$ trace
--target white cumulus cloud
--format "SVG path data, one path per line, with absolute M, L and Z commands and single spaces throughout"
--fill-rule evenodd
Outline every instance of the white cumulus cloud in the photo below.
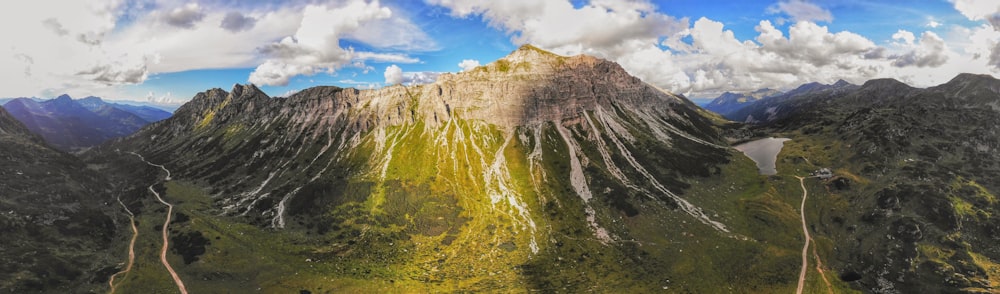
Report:
M 892 39 L 897 40 L 901 40 L 905 42 L 905 44 L 912 45 L 916 39 L 915 35 L 911 32 L 904 30 L 898 30 L 897 32 L 892 35 Z
M 568 1 L 547 1 L 525 0 L 498 1 L 484 0 L 429 0 L 428 2 L 450 8 L 452 15 L 458 17 L 483 16 L 492 25 L 511 33 L 513 42 L 517 44 L 531 43 L 543 47 L 559 51 L 581 53 L 590 48 L 610 49 L 627 40 L 654 40 L 660 36 L 671 35 L 685 28 L 687 21 L 674 18 L 656 11 L 654 6 L 644 1 L 621 1 L 599 0 L 592 1 L 577 9 Z
M 154 92 L 150 91 L 145 97 L 145 101 L 151 103 L 155 104 L 170 105 L 174 105 L 181 104 L 181 102 L 176 100 L 172 96 L 171 92 L 168 92 L 162 95 L 157 96 Z
M 463 71 L 469 71 L 479 66 L 480 66 L 480 62 L 477 60 L 467 59 L 463 59 L 458 65 L 462 70 Z
M 309 5 L 305 7 L 300 25 L 293 36 L 286 36 L 281 41 L 261 46 L 258 50 L 259 54 L 266 56 L 266 61 L 255 69 L 248 78 L 250 82 L 263 85 L 287 85 L 292 77 L 302 75 L 311 75 L 323 72 L 332 74 L 342 67 L 350 65 L 366 68 L 363 61 L 368 60 L 383 62 L 411 63 L 419 61 L 404 54 L 367 52 L 357 52 L 352 48 L 344 48 L 340 46 L 340 39 L 349 37 L 377 46 L 409 48 L 403 44 L 427 42 L 420 31 L 406 21 L 398 19 L 390 19 L 393 15 L 392 11 L 377 1 L 368 2 L 355 0 L 342 7 L 329 7 L 325 5 Z M 413 33 L 398 31 L 399 28 L 412 29 Z M 380 38 L 386 38 L 389 42 L 373 37 L 371 33 Z M 408 37 L 394 37 L 392 36 L 413 35 Z M 385 28 L 387 24 L 395 29 Z
M 112 0 L 77 1 L 73 0 L 40 0 L 20 4 L 14 9 L 0 10 L 0 25 L 14 29 L 0 30 L 0 38 L 4 38 L 7 53 L 0 55 L 0 79 L 5 81 L 0 97 L 31 96 L 51 96 L 67 93 L 77 96 L 97 95 L 142 100 L 146 92 L 129 92 L 125 86 L 144 83 L 149 77 L 157 74 L 202 69 L 255 68 L 247 80 L 262 85 L 283 85 L 296 75 L 331 74 L 344 67 L 357 67 L 366 71 L 371 68 L 364 61 L 403 63 L 420 62 L 408 53 L 438 49 L 436 43 L 404 15 L 398 15 L 376 0 L 290 1 L 277 5 L 261 3 L 234 5 L 220 1 L 153 0 L 132 1 Z M 341 45 L 343 39 L 366 45 L 364 51 Z
M 0 26 L 5 27 L 0 32 L 0 39 L 4 40 L 3 52 L 0 56 L 0 80 L 4 81 L 0 96 L 54 96 L 65 92 L 78 97 L 101 94 L 103 90 L 121 85 L 143 83 L 149 75 L 149 64 L 155 61 L 154 57 L 127 47 L 120 47 L 108 44 L 107 37 L 114 32 L 118 12 L 122 6 L 121 1 L 69 1 L 41 0 L 21 3 L 15 8 L 0 9 Z
M 956 9 L 965 16 L 971 20 L 984 20 L 993 21 L 995 15 L 1000 14 L 1000 2 L 993 0 L 951 0 L 954 4 Z M 994 22 L 995 27 L 998 24 Z
M 402 70 L 398 65 L 393 64 L 386 68 L 384 73 L 385 83 L 389 85 L 399 84 L 403 82 L 403 75 Z
M 936 34 L 932 32 L 924 32 L 921 36 L 919 42 L 915 43 L 915 36 L 910 32 L 904 30 L 900 30 L 892 36 L 895 39 L 900 39 L 905 42 L 898 45 L 909 50 L 905 53 L 894 57 L 892 65 L 899 67 L 913 66 L 922 67 L 937 67 L 946 63 L 948 59 L 948 51 L 944 40 Z
M 430 72 L 426 71 L 420 72 L 405 72 L 397 65 L 394 64 L 387 67 L 384 73 L 384 76 L 386 85 L 393 85 L 397 84 L 410 85 L 427 84 L 435 82 L 441 73 L 439 72 Z
M 300 26 L 293 36 L 288 36 L 277 42 L 259 48 L 260 54 L 267 56 L 267 60 L 253 71 L 249 78 L 249 82 L 265 85 L 287 85 L 291 77 L 302 75 L 310 75 L 320 72 L 332 73 L 350 62 L 353 58 L 353 50 L 340 47 L 339 40 L 345 32 L 357 29 L 364 23 L 371 20 L 389 18 L 392 14 L 390 9 L 380 6 L 377 1 L 369 3 L 357 1 L 343 7 L 329 8 L 324 5 L 310 5 L 305 7 Z
M 1000 30 L 1000 2 L 993 0 L 951 0 L 957 10 L 969 19 L 975 21 L 987 21 L 992 27 L 993 31 L 989 32 L 983 28 L 975 29 L 976 33 L 972 35 L 969 39 L 973 41 L 975 49 L 979 49 L 974 53 L 976 58 L 986 56 L 988 59 L 988 65 L 994 69 L 1000 70 L 1000 40 L 988 35 L 996 35 Z M 988 47 L 988 52 L 983 52 L 982 47 Z M 960 38 L 959 41 L 965 41 Z

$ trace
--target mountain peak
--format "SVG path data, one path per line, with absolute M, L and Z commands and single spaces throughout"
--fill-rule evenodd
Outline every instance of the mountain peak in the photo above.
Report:
M 852 84 L 842 79 L 839 79 L 839 80 L 831 86 L 836 87 L 841 87 L 845 86 L 852 85 Z
M 910 86 L 895 79 L 891 78 L 884 78 L 880 79 L 873 79 L 866 82 L 861 87 L 867 89 L 876 88 L 883 89 L 903 87 L 907 88 L 911 88 Z
M 110 105 L 98 97 L 93 96 L 89 96 L 82 99 L 76 100 L 77 103 L 91 111 L 95 112 L 102 108 L 106 107 L 110 107 Z
M 247 97 L 251 97 L 255 96 L 262 95 L 266 96 L 266 94 L 255 85 L 251 83 L 249 84 L 234 84 L 232 89 L 230 92 L 234 98 Z
M 880 102 L 889 101 L 895 98 L 904 97 L 910 94 L 916 89 L 898 80 L 890 78 L 884 78 L 880 79 L 875 79 L 867 81 L 860 87 L 856 93 L 871 100 Z
M 82 107 L 77 101 L 72 99 L 69 95 L 63 94 L 54 99 L 47 101 L 42 102 L 42 104 L 46 104 L 51 105 L 58 107 L 69 108 L 73 108 Z
M 974 74 L 964 73 L 958 75 L 945 84 L 937 86 L 931 88 L 947 97 L 955 99 L 966 105 L 977 107 L 986 107 L 1000 111 L 1000 80 L 988 74 Z
M 987 74 L 980 74 L 964 73 L 960 73 L 954 78 L 950 81 L 967 80 L 997 80 L 996 78 L 991 75 Z
M 38 102 L 29 98 L 17 98 L 12 100 L 11 100 L 4 104 L 5 107 L 9 107 L 15 105 L 20 105 L 26 107 L 40 107 Z
M 510 54 L 507 56 L 528 55 L 535 55 L 535 54 L 552 58 L 564 57 L 562 56 L 543 49 L 536 47 L 530 44 L 526 44 L 521 46 Z
M 545 62 L 563 60 L 569 57 L 559 55 L 539 48 L 529 44 L 527 44 L 520 47 L 506 56 L 493 63 L 496 64 L 501 64 L 505 61 L 513 64 L 517 64 L 527 62 Z
M 981 74 L 961 73 L 946 83 L 938 87 L 963 88 L 969 85 L 978 84 L 987 85 L 996 84 L 1000 84 L 1000 80 L 997 79 L 991 75 L 987 74 Z

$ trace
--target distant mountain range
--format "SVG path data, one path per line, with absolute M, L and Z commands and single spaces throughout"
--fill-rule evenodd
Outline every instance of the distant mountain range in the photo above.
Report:
M 746 106 L 752 103 L 765 98 L 782 94 L 782 91 L 766 88 L 751 92 L 733 93 L 735 92 L 726 92 L 713 100 L 703 108 L 719 114 L 725 116 Z
M 138 106 L 106 102 L 97 97 L 89 97 L 75 101 L 69 95 L 62 95 L 55 99 L 43 101 L 27 98 L 15 98 L 2 105 L 12 116 L 21 122 L 34 133 L 39 135 L 52 146 L 64 151 L 75 151 L 96 145 L 110 139 L 129 135 L 145 125 L 168 118 L 172 113 L 160 109 L 147 106 Z
M 112 102 L 104 101 L 106 102 L 115 104 L 121 106 L 128 106 L 147 107 L 161 110 L 172 113 L 183 104 L 176 104 L 172 103 L 168 104 L 145 101 L 125 100 L 108 100 Z M 42 102 L 50 99 L 46 99 L 35 97 L 17 97 L 13 98 L 7 97 L 9 98 L 0 98 L 0 105 L 3 105 L 15 99 L 29 99 L 38 102 Z M 94 97 L 92 95 L 82 99 Z M 105 99 L 101 98 L 102 102 Z
M 843 90 L 852 89 L 857 86 L 843 80 L 840 80 L 833 84 L 824 84 L 816 82 L 804 84 L 792 90 L 785 92 L 766 88 L 751 92 L 735 93 L 727 91 L 703 107 L 708 110 L 719 114 L 732 121 L 754 123 L 774 119 L 772 112 L 777 111 L 776 106 L 796 97 L 830 90 L 832 93 L 839 93 Z

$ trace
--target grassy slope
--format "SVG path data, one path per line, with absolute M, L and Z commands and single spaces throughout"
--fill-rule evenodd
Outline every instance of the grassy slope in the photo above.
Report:
M 192 291 L 206 292 L 248 290 L 285 292 L 305 289 L 317 293 L 336 291 L 442 291 L 488 289 L 562 291 L 647 291 L 666 288 L 678 292 L 700 292 L 707 289 L 741 292 L 791 291 L 795 287 L 802 239 L 797 209 L 801 194 L 795 175 L 803 175 L 816 167 L 792 159 L 803 154 L 820 167 L 834 160 L 829 151 L 801 139 L 788 142 L 779 160 L 779 176 L 759 176 L 752 161 L 732 152 L 731 163 L 720 165 L 717 175 L 684 179 L 691 187 L 682 195 L 731 228 L 735 236 L 720 234 L 672 207 L 630 192 L 608 174 L 595 145 L 583 144 L 581 152 L 589 159 L 588 176 L 598 223 L 614 232 L 620 242 L 601 244 L 586 224 L 583 203 L 570 186 L 567 146 L 551 124 L 541 128 L 540 141 L 535 143 L 534 130 L 518 130 L 528 139 L 505 138 L 502 131 L 472 122 L 457 120 L 453 124 L 425 133 L 421 124 L 385 129 L 386 144 L 379 145 L 370 132 L 358 147 L 337 160 L 335 167 L 373 171 L 353 176 L 331 171 L 326 180 L 344 183 L 330 195 L 337 199 L 320 218 L 289 215 L 290 230 L 261 229 L 227 217 L 218 217 L 209 196 L 195 184 L 179 181 L 167 183 L 167 196 L 190 220 L 172 225 L 173 235 L 197 231 L 210 241 L 200 259 L 188 265 L 172 250 L 170 259 Z M 150 209 L 140 216 L 139 258 L 134 272 L 123 280 L 122 291 L 170 291 L 174 287 L 158 260 L 159 234 L 153 229 L 163 221 L 163 211 Z M 485 171 L 494 161 L 498 150 L 505 156 L 509 187 L 529 212 L 536 229 L 532 230 L 506 199 L 492 204 Z M 814 180 L 806 183 L 810 191 L 810 224 L 823 223 L 822 209 L 847 209 L 845 201 Z M 820 232 L 814 235 L 821 256 L 829 256 L 833 243 Z M 824 291 L 826 286 L 811 267 L 806 289 Z M 527 157 L 536 144 L 542 144 L 542 161 L 535 168 Z M 615 202 L 618 196 L 641 212 L 629 217 Z M 316 221 L 333 223 L 324 233 L 304 226 Z M 831 272 L 826 273 L 838 292 L 850 289 Z M 578 142 L 587 142 L 579 125 L 573 131 Z M 383 160 L 390 160 L 384 179 L 380 176 Z M 611 151 L 619 167 L 625 166 L 617 151 Z M 541 251 L 530 253 L 532 236 Z M 151 208 L 160 206 L 150 198 L 143 201 Z M 392 154 L 391 159 L 375 154 Z

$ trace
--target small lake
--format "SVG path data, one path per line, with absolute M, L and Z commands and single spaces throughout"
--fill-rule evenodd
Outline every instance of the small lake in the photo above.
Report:
M 741 144 L 733 147 L 742 152 L 756 163 L 760 173 L 764 175 L 773 175 L 777 173 L 776 166 L 776 162 L 777 156 L 783 146 L 784 142 L 791 139 L 785 138 L 775 138 L 771 137 L 769 138 L 761 139 Z

